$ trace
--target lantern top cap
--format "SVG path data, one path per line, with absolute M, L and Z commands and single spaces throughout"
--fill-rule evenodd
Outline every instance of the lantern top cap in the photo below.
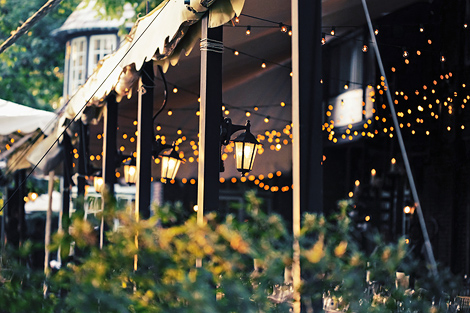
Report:
M 133 156 L 132 156 L 127 159 L 127 160 L 124 164 L 124 165 L 135 166 L 136 166 L 136 158 Z
M 184 164 L 185 160 L 184 159 L 180 157 L 178 153 L 173 149 L 169 150 L 160 152 L 159 157 L 167 157 L 176 159 L 182 161 Z
M 252 143 L 258 145 L 260 145 L 260 143 L 256 138 L 251 132 L 250 130 L 251 126 L 251 124 L 249 120 L 247 120 L 245 132 L 241 133 L 239 136 L 232 140 L 234 142 L 247 142 Z

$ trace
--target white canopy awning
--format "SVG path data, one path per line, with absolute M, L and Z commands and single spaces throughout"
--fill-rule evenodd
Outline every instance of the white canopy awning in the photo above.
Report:
M 137 21 L 131 31 L 126 40 L 117 51 L 101 60 L 93 73 L 88 79 L 69 100 L 63 111 L 63 118 L 71 120 L 82 115 L 84 106 L 103 106 L 106 97 L 111 91 L 116 91 L 118 103 L 125 96 L 130 96 L 133 85 L 139 76 L 138 72 L 145 62 L 153 59 L 163 66 L 166 72 L 170 64 L 175 66 L 183 49 L 187 56 L 199 38 L 200 27 L 194 27 L 206 12 L 209 12 L 210 27 L 215 27 L 225 24 L 236 15 L 240 14 L 245 0 L 191 0 L 189 6 L 180 0 L 166 0 L 151 12 Z M 89 117 L 84 117 L 84 123 L 92 122 Z M 63 130 L 59 129 L 60 134 Z
M 39 128 L 46 134 L 50 133 L 56 119 L 56 113 L 36 109 L 0 99 L 0 135 L 8 135 L 15 132 L 30 133 Z

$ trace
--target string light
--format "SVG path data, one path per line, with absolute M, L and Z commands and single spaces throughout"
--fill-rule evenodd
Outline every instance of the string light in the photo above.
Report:
M 173 92 L 173 93 L 177 93 L 178 92 L 178 88 L 175 86 L 174 85 Z
M 325 45 L 326 43 L 326 34 L 324 33 L 322 33 L 322 36 L 321 41 L 322 45 Z
M 263 59 L 261 66 L 262 68 L 266 68 L 266 64 L 264 60 Z
M 364 53 L 368 51 L 368 47 L 365 43 L 362 48 L 362 50 Z
M 235 23 L 239 23 L 240 21 L 239 17 L 237 15 L 234 20 L 235 20 Z
M 234 50 L 234 52 L 233 52 L 235 56 L 238 56 L 239 55 L 239 51 L 238 50 Z
M 424 32 L 424 28 L 423 24 L 420 24 L 419 32 L 420 30 L 420 32 Z
M 168 116 L 171 116 L 173 114 L 172 110 L 168 110 Z
M 246 33 L 245 31 L 246 35 L 250 35 L 251 33 L 251 26 L 247 26 Z
M 287 26 L 282 23 L 279 24 L 279 25 L 281 32 L 286 33 L 288 31 Z
M 264 119 L 264 122 L 267 123 L 269 122 L 270 118 L 270 116 L 266 116 Z
M 331 36 L 335 36 L 335 27 L 332 27 L 331 31 L 330 32 Z

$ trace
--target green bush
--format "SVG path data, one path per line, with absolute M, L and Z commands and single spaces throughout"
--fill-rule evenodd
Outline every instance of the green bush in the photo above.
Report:
M 243 222 L 228 214 L 222 223 L 215 213 L 206 214 L 204 226 L 198 226 L 194 215 L 180 223 L 181 208 L 167 205 L 156 209 L 153 218 L 137 221 L 124 210 L 110 208 L 104 217 L 108 223 L 117 218 L 120 222 L 119 231 L 107 233 L 107 243 L 101 251 L 97 245 L 97 235 L 92 225 L 81 216 L 73 217 L 69 233 L 55 234 L 53 247 L 69 252 L 69 244 L 74 243 L 75 255 L 47 278 L 23 265 L 28 252 L 27 246 L 18 254 L 9 256 L 0 273 L 0 312 L 9 312 L 135 312 L 288 312 L 292 301 L 292 288 L 289 275 L 284 276 L 285 269 L 292 266 L 292 238 L 278 215 L 265 215 L 260 209 L 260 204 L 254 193 L 247 193 L 249 202 Z M 384 244 L 378 236 L 374 237 L 375 249 L 370 255 L 363 252 L 356 239 L 354 225 L 348 215 L 348 203 L 342 203 L 338 214 L 329 218 L 319 215 L 308 214 L 304 216 L 300 241 L 301 249 L 302 283 L 300 291 L 305 309 L 309 311 L 325 297 L 334 309 L 355 312 L 445 312 L 446 302 L 454 296 L 451 292 L 458 288 L 449 272 L 440 271 L 439 281 L 421 270 L 418 262 L 411 260 L 405 243 Z M 419 277 L 414 290 L 394 286 L 397 270 Z M 42 296 L 44 283 L 48 287 L 46 296 Z M 372 282 L 366 282 L 366 274 Z

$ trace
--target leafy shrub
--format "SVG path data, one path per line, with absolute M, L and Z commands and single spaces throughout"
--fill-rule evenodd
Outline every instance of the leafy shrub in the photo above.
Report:
M 254 193 L 247 193 L 249 203 L 243 222 L 228 214 L 221 223 L 215 213 L 206 214 L 204 226 L 198 226 L 194 215 L 180 223 L 181 207 L 164 206 L 156 209 L 153 218 L 137 221 L 124 210 L 108 209 L 103 218 L 108 222 L 118 219 L 120 223 L 119 231 L 107 231 L 107 243 L 101 251 L 97 245 L 97 235 L 92 225 L 81 216 L 73 217 L 69 233 L 56 234 L 53 246 L 66 251 L 72 242 L 75 246 L 75 255 L 45 281 L 43 275 L 13 261 L 27 255 L 28 249 L 23 249 L 0 270 L 0 312 L 23 312 L 33 309 L 37 312 L 288 312 L 292 301 L 292 288 L 289 268 L 292 264 L 292 240 L 281 218 L 276 215 L 266 215 L 259 209 L 260 204 Z M 419 262 L 413 261 L 403 240 L 395 244 L 384 244 L 378 236 L 374 236 L 375 250 L 368 255 L 362 250 L 356 237 L 355 227 L 348 215 L 348 202 L 340 204 L 340 212 L 329 218 L 320 215 L 306 214 L 303 219 L 302 234 L 299 240 L 301 248 L 302 284 L 300 290 L 304 306 L 307 311 L 321 303 L 323 297 L 330 309 L 354 312 L 444 312 L 450 299 L 454 296 L 451 292 L 458 289 L 451 274 L 441 270 L 439 280 L 429 275 Z M 413 290 L 395 285 L 397 270 L 418 277 Z M 47 296 L 43 296 L 43 283 L 48 286 Z

